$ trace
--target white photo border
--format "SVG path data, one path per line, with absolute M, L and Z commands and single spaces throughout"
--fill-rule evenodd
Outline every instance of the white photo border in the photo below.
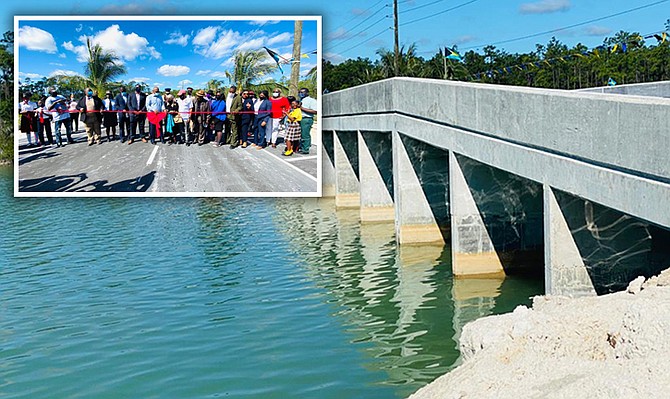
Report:
M 17 35 L 14 41 L 14 173 L 14 197 L 30 198 L 35 197 L 57 197 L 61 198 L 76 197 L 142 197 L 177 198 L 187 197 L 196 198 L 233 197 L 246 198 L 322 198 L 323 182 L 323 145 L 322 124 L 320 120 L 317 126 L 318 133 L 317 148 L 317 169 L 316 192 L 148 192 L 97 192 L 93 191 L 75 192 L 25 192 L 19 191 L 19 133 L 19 121 L 17 108 L 19 101 L 19 39 Z M 322 84 L 322 15 L 302 15 L 298 16 L 282 15 L 244 16 L 233 15 L 201 16 L 151 15 L 78 15 L 56 16 L 22 15 L 14 15 L 14 31 L 18 36 L 19 22 L 30 21 L 56 21 L 60 20 L 71 21 L 182 21 L 293 21 L 299 20 L 317 22 L 317 90 L 318 94 L 317 103 L 317 115 L 321 115 L 323 91 Z

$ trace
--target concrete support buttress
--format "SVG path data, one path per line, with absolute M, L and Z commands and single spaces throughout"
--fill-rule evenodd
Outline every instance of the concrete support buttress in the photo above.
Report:
M 395 213 L 393 201 L 374 159 L 370 149 L 359 130 L 358 136 L 359 171 L 360 181 L 360 212 L 361 222 L 392 222 L 395 218 Z
M 335 168 L 334 159 L 331 159 L 324 145 L 321 146 L 322 160 L 322 173 L 323 183 L 322 197 L 336 197 L 336 175 Z M 333 131 L 329 133 L 334 135 Z
M 396 239 L 399 244 L 427 244 L 444 245 L 444 239 L 426 196 L 422 188 L 421 183 L 412 165 L 406 149 L 397 131 L 393 131 L 392 135 L 393 159 L 393 166 L 394 170 L 393 179 L 396 222 Z
M 580 296 L 595 296 L 596 292 L 582 257 L 569 228 L 568 224 L 554 193 L 550 186 L 543 184 L 544 198 L 545 280 L 546 293 L 553 295 Z
M 360 207 L 360 184 L 352 165 L 347 156 L 337 132 L 334 132 L 333 135 L 336 183 L 336 191 L 335 202 L 337 208 L 356 208 Z M 355 134 L 347 132 L 343 134 Z
M 494 275 L 503 275 L 504 271 L 501 260 L 497 253 L 469 187 L 461 167 L 454 152 L 450 150 L 449 157 L 449 188 L 451 219 L 452 255 L 452 267 L 454 276 Z

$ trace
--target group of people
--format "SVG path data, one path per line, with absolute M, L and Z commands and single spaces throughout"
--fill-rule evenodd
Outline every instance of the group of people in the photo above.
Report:
M 297 98 L 283 96 L 280 88 L 275 88 L 270 95 L 265 89 L 257 93 L 244 89 L 239 95 L 235 86 L 231 86 L 225 96 L 221 90 L 207 92 L 189 87 L 174 94 L 168 87 L 162 94 L 157 86 L 148 94 L 143 93 L 140 85 L 136 85 L 131 94 L 122 86 L 116 96 L 109 90 L 101 100 L 90 87 L 79 100 L 72 94 L 69 101 L 54 88 L 50 88 L 48 97 L 43 97 L 37 104 L 30 100 L 32 93 L 24 93 L 19 109 L 21 116 L 20 130 L 27 134 L 29 146 L 46 145 L 45 132 L 50 145 L 54 144 L 51 125 L 53 119 L 56 146 L 64 145 L 61 134 L 61 127 L 65 130 L 67 143 L 73 143 L 72 132 L 77 131 L 79 120 L 84 124 L 89 146 L 102 143 L 102 128 L 105 129 L 107 141 L 117 140 L 117 125 L 118 129 L 118 142 L 132 144 L 136 139 L 154 144 L 159 140 L 163 143 L 173 144 L 200 145 L 210 142 L 217 147 L 227 144 L 232 148 L 252 146 L 261 149 L 271 146 L 276 147 L 278 140 L 282 137 L 286 144 L 285 156 L 291 156 L 295 151 L 308 155 L 311 145 L 311 130 L 317 110 L 317 101 L 310 96 L 308 88 L 300 88 Z M 149 127 L 147 135 L 144 127 L 148 122 Z

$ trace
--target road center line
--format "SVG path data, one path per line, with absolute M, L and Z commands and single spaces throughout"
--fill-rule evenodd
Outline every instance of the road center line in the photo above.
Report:
M 313 180 L 313 181 L 317 182 L 317 178 L 299 168 L 283 159 L 278 156 L 271 153 L 270 151 L 262 150 L 261 153 L 264 153 L 269 155 L 279 160 L 297 171 Z
M 154 144 L 154 148 L 146 164 L 146 165 L 150 165 L 152 164 L 155 157 L 157 153 L 159 147 L 155 145 Z
M 314 156 L 296 157 L 297 158 L 284 159 L 285 162 L 294 162 L 306 160 L 316 159 L 317 157 L 315 154 Z

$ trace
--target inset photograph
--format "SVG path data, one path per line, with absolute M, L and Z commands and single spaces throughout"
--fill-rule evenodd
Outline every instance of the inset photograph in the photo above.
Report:
M 321 16 L 273 17 L 177 17 L 135 16 L 75 17 L 16 16 L 15 21 L 15 96 L 16 100 L 15 145 L 15 196 L 90 196 L 321 197 L 321 129 L 319 121 L 321 106 Z

